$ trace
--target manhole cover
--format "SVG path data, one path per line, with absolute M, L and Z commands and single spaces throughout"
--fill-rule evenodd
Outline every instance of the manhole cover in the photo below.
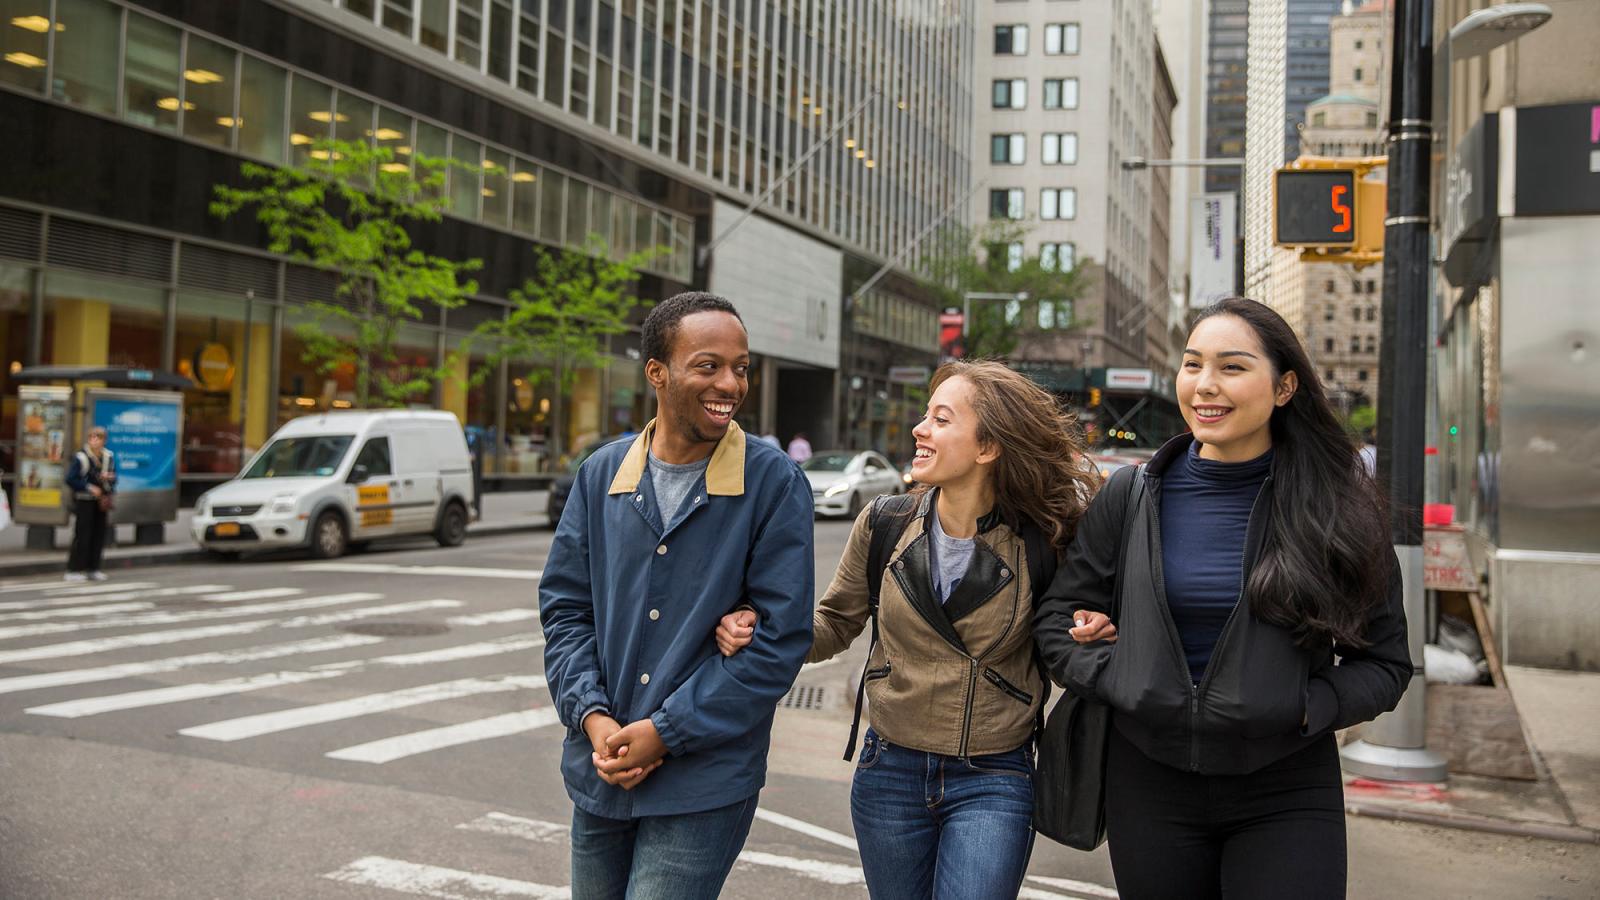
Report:
M 449 630 L 448 626 L 440 623 L 396 622 L 372 622 L 339 626 L 338 630 L 354 634 L 381 637 L 410 637 L 442 634 Z
M 823 687 L 812 685 L 796 685 L 790 688 L 778 705 L 780 709 L 821 710 L 826 708 L 826 692 Z

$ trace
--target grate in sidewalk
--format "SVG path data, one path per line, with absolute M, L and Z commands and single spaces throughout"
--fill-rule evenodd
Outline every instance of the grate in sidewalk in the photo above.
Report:
M 795 709 L 811 711 L 822 710 L 826 708 L 827 693 L 825 688 L 815 685 L 795 684 L 786 694 L 779 703 L 778 707 L 784 709 Z

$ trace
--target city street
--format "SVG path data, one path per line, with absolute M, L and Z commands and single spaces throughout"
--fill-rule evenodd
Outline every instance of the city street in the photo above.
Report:
M 424 543 L 383 547 L 330 564 L 287 558 L 129 570 L 105 584 L 68 585 L 45 576 L 0 584 L 0 842 L 0 893 L 7 897 L 565 897 L 569 808 L 555 765 L 560 737 L 543 684 L 534 582 L 551 536 L 539 532 L 479 540 L 449 552 Z M 844 660 L 807 668 L 779 718 L 762 810 L 726 893 L 727 897 L 863 897 L 848 808 L 850 766 L 839 759 L 849 720 L 849 679 L 865 649 L 860 642 Z M 1595 848 L 1351 818 L 1351 897 L 1595 897 L 1600 876 Z M 1044 842 L 1035 851 L 1024 897 L 1115 897 L 1106 851 L 1086 855 Z M 818 589 L 824 585 L 848 533 L 846 522 L 818 524 Z

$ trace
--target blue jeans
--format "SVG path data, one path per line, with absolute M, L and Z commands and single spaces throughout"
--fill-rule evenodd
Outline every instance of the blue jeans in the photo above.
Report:
M 1007 753 L 970 757 L 947 756 L 890 745 L 869 728 L 863 743 L 852 788 L 852 817 L 868 889 L 874 900 L 939 898 L 943 900 L 1015 900 L 1032 850 L 1032 751 L 1028 744 Z
M 758 803 L 758 794 L 747 799 L 727 806 L 697 813 L 618 820 L 595 816 L 575 807 L 571 832 L 572 900 L 715 900 L 747 838 Z

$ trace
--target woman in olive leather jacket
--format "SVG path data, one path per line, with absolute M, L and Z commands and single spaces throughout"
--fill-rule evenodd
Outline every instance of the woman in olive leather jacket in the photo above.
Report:
M 1329 404 L 1303 349 L 1284 319 L 1260 303 L 1233 297 L 1202 311 L 1188 341 L 1176 384 L 1181 410 L 1192 431 L 1166 444 L 1144 468 L 1120 470 L 1091 505 L 1036 617 L 1035 635 L 1048 668 L 1069 691 L 1110 705 L 1115 711 L 1107 758 L 1105 802 L 1110 856 L 1122 898 L 1343 898 L 1346 868 L 1342 781 L 1333 732 L 1391 710 L 1412 676 L 1400 584 L 1383 502 Z M 1095 639 L 1106 632 L 1113 614 L 1116 643 Z

